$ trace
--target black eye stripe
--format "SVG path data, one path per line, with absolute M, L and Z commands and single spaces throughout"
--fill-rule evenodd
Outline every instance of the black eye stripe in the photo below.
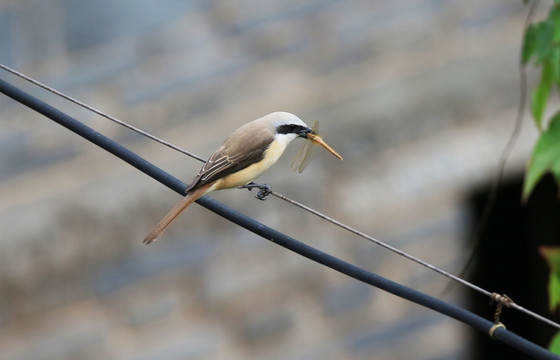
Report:
M 294 124 L 283 124 L 285 125 L 281 125 L 276 128 L 277 132 L 277 133 L 281 134 L 296 133 L 300 131 L 305 130 L 308 128 L 305 126 Z

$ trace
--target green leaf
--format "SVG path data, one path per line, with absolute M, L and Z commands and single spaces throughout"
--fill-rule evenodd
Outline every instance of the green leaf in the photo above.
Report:
M 553 42 L 554 34 L 554 23 L 549 18 L 548 20 L 535 24 L 536 28 L 535 41 L 535 47 L 536 63 L 539 64 L 543 62 L 549 55 L 551 51 Z
M 531 24 L 527 29 L 525 33 L 523 45 L 522 56 L 522 64 L 525 65 L 528 63 L 535 52 L 536 44 L 537 27 L 535 24 Z
M 560 354 L 560 332 L 557 332 L 552 339 L 549 345 L 549 349 L 552 353 L 556 354 Z
M 534 118 L 538 129 L 541 130 L 542 128 L 542 117 L 544 113 L 549 95 L 550 91 L 550 75 L 552 71 L 552 66 L 547 62 L 543 64 L 543 68 L 540 81 L 537 87 L 532 94 L 531 108 L 532 114 Z
M 521 60 L 523 65 L 527 64 L 533 57 L 536 64 L 542 64 L 544 60 L 548 60 L 552 51 L 560 41 L 560 6 L 553 6 L 550 11 L 547 19 L 543 21 L 529 25 L 525 33 L 522 50 L 522 55 Z
M 560 87 L 560 47 L 554 47 L 551 53 L 550 62 L 549 68 L 550 66 L 550 84 L 556 84 L 557 87 Z M 559 28 L 560 30 L 560 25 Z
M 525 177 L 523 193 L 523 199 L 525 202 L 536 185 L 545 173 L 550 172 L 553 174 L 558 184 L 560 184 L 560 113 L 556 113 L 550 122 L 548 129 L 540 135 L 532 154 Z
M 560 247 L 548 246 L 539 246 L 539 252 L 546 261 L 550 270 L 549 279 L 548 289 L 549 295 L 549 308 L 552 312 L 560 303 Z
M 556 7 L 551 8 L 549 15 L 549 21 L 551 22 L 553 29 L 554 29 L 552 42 L 557 44 L 559 40 L 560 42 L 560 9 L 557 5 Z M 553 44 L 550 45 L 553 46 Z

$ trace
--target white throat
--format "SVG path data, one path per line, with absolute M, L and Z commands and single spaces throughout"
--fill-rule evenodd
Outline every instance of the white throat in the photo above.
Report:
M 275 141 L 276 141 L 285 146 L 286 146 L 297 137 L 297 135 L 293 133 L 283 134 L 278 134 L 278 132 L 275 136 Z

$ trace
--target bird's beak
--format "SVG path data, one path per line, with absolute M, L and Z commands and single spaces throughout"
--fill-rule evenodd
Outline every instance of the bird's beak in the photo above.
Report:
M 309 132 L 307 135 L 307 139 L 313 142 L 322 146 L 328 151 L 339 159 L 342 160 L 344 159 L 334 150 L 318 135 L 313 133 L 314 132 Z
M 311 128 L 307 128 L 298 132 L 297 135 L 305 139 L 308 139 L 308 135 L 314 132 L 313 131 Z

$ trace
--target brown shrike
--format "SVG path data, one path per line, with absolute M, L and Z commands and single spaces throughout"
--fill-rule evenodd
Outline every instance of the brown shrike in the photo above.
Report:
M 332 149 L 310 128 L 303 121 L 293 114 L 285 112 L 274 112 L 244 125 L 232 133 L 221 146 L 206 162 L 186 190 L 186 195 L 152 230 L 144 240 L 147 245 L 158 239 L 174 219 L 189 205 L 204 195 L 216 190 L 240 187 L 247 185 L 271 167 L 280 157 L 289 143 L 296 138 L 300 137 L 321 145 L 341 160 L 343 159 Z

